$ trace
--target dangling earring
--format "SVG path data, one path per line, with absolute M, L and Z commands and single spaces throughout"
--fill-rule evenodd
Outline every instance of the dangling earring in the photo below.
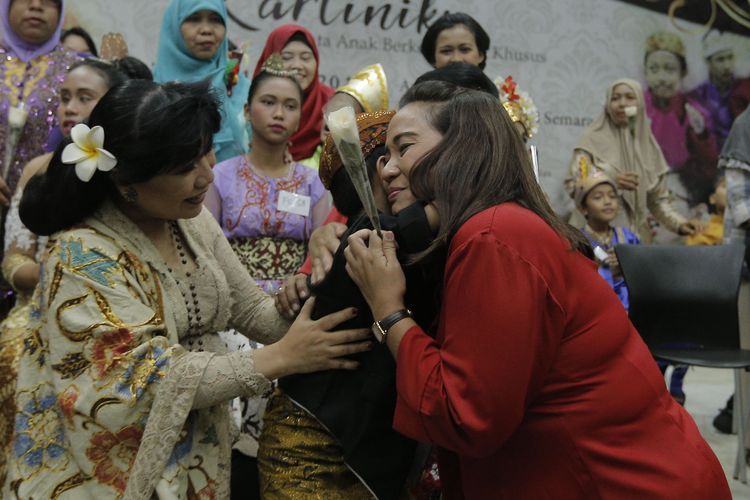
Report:
M 122 195 L 125 200 L 130 203 L 135 203 L 138 197 L 138 193 L 133 186 L 126 186 L 122 191 Z

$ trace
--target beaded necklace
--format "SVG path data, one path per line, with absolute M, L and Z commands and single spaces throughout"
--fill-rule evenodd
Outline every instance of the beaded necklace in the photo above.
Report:
M 195 283 L 183 283 L 177 273 L 168 266 L 168 270 L 176 282 L 184 300 L 187 311 L 188 327 L 187 336 L 190 337 L 203 335 L 203 325 L 199 301 Z M 181 263 L 183 267 L 187 266 L 188 261 L 186 252 L 180 232 L 179 228 L 176 221 L 170 221 L 169 224 L 171 237 Z M 185 277 L 191 278 L 191 272 L 185 270 Z M 198 341 L 199 346 L 203 345 L 203 340 Z M 191 346 L 193 341 L 188 342 Z M 202 351 L 202 347 L 198 349 Z

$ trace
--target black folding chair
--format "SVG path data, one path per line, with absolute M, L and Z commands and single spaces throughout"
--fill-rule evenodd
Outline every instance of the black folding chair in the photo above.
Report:
M 741 392 L 740 373 L 750 367 L 750 350 L 740 348 L 738 309 L 738 297 L 745 250 L 744 245 L 695 246 L 647 245 L 617 245 L 616 252 L 629 292 L 630 304 L 629 317 L 656 358 L 679 364 L 728 369 L 733 369 L 735 377 L 735 416 L 738 432 L 738 447 L 733 477 L 747 483 L 745 457 L 746 395 Z

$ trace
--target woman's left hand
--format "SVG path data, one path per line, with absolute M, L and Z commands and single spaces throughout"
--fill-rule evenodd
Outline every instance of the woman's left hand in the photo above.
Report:
M 388 231 L 383 231 L 383 240 L 379 237 L 375 231 L 367 230 L 360 230 L 349 237 L 348 246 L 344 252 L 347 262 L 346 269 L 350 276 L 360 289 L 369 306 L 376 321 L 396 311 L 405 308 L 403 299 L 406 289 L 406 281 L 396 254 L 396 244 L 393 233 Z

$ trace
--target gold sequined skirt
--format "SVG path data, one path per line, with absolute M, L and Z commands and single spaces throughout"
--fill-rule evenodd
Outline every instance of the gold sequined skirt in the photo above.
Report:
M 258 456 L 261 496 L 265 500 L 299 499 L 354 500 L 375 498 L 344 462 L 342 450 L 327 430 L 310 415 L 292 402 L 280 389 L 276 389 L 267 406 L 264 421 L 264 429 L 261 435 Z
M 15 393 L 18 361 L 22 351 L 27 330 L 29 313 L 31 308 L 30 302 L 26 302 L 15 306 L 9 313 L 7 317 L 0 325 L 0 487 L 4 483 L 6 472 L 6 460 L 13 434 L 15 415 Z

